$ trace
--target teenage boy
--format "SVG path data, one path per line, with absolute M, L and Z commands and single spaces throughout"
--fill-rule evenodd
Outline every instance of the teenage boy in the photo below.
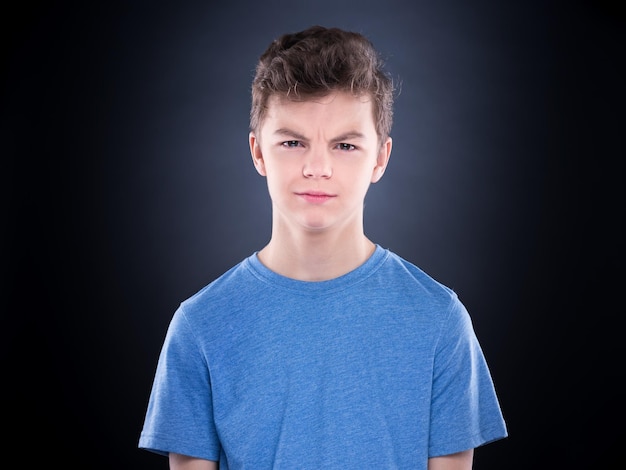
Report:
M 383 176 L 391 155 L 393 84 L 371 42 L 358 33 L 317 26 L 276 39 L 260 58 L 253 83 L 249 143 L 254 166 L 266 180 L 272 204 L 272 231 L 269 243 L 185 301 L 174 314 L 160 356 L 139 447 L 169 456 L 171 469 L 346 469 L 380 468 L 385 469 L 471 470 L 474 448 L 508 435 L 491 377 L 468 313 L 454 292 L 407 261 L 366 237 L 363 222 L 364 200 L 369 187 Z

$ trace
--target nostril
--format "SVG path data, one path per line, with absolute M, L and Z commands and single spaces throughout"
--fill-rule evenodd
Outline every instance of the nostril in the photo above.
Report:
M 329 158 L 321 156 L 311 158 L 304 163 L 302 171 L 304 176 L 310 178 L 330 178 L 333 172 L 331 163 Z

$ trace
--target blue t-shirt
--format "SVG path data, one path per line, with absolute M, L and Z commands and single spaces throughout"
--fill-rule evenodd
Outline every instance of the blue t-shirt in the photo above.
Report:
M 379 246 L 362 266 L 338 278 L 319 282 L 298 281 L 271 272 L 253 254 L 181 304 L 173 316 L 160 357 L 138 447 L 162 454 L 174 452 L 220 462 L 220 469 L 355 469 L 370 468 L 426 470 L 428 458 L 458 452 L 505 437 L 507 432 L 489 371 L 468 314 L 455 293 L 397 255 Z

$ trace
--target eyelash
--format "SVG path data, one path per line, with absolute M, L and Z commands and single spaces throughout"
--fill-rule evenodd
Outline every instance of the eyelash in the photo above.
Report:
M 294 140 L 290 140 L 288 141 L 282 142 L 281 145 L 282 146 L 289 148 L 297 147 L 301 145 L 300 141 Z
M 338 148 L 339 150 L 350 151 L 356 150 L 357 147 L 355 145 L 347 143 L 338 143 L 335 148 Z M 293 148 L 297 147 L 302 146 L 301 142 L 297 140 L 288 140 L 290 141 L 285 141 L 281 143 L 281 146 L 289 148 Z
M 352 144 L 346 143 L 340 143 L 336 145 L 338 146 L 340 150 L 344 150 L 349 151 L 356 150 L 356 146 Z M 344 148 L 347 147 L 349 148 Z

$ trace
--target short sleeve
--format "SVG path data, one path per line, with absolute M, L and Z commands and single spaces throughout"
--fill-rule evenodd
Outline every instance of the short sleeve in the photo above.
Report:
M 455 295 L 447 320 L 442 328 L 435 355 L 434 362 L 429 457 L 442 456 L 476 447 L 507 436 L 506 426 L 501 411 L 492 379 L 485 358 L 474 331 L 469 314 Z
M 139 440 L 139 448 L 165 455 L 171 452 L 218 461 L 221 449 L 214 424 L 209 370 L 206 359 L 181 306 L 175 313 L 169 326 L 158 361 L 143 428 Z

